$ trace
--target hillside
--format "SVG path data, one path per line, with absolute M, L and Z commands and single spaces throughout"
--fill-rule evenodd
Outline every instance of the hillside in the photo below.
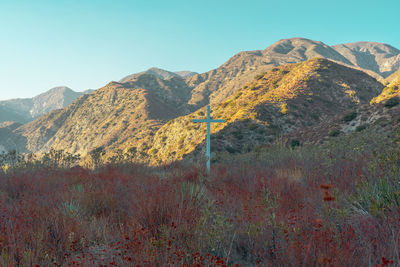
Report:
M 386 79 L 387 83 L 381 94 L 376 97 L 372 99 L 371 104 L 375 103 L 379 103 L 387 100 L 394 97 L 399 97 L 400 95 L 400 71 L 397 71 L 397 72 L 393 74 Z
M 340 113 L 317 124 L 309 127 L 301 128 L 285 137 L 289 140 L 297 139 L 302 144 L 309 143 L 314 145 L 328 142 L 345 136 L 351 134 L 361 134 L 367 131 L 367 135 L 376 136 L 381 144 L 385 145 L 385 137 L 392 141 L 399 141 L 400 125 L 400 107 L 398 100 L 396 103 L 392 104 L 386 100 L 381 103 L 375 103 L 372 105 L 366 104 L 360 105 L 351 110 Z
M 212 117 L 218 119 L 224 119 L 228 122 L 213 125 L 212 130 L 214 151 L 226 151 L 230 153 L 242 152 L 257 145 L 269 143 L 282 135 L 288 134 L 299 128 L 311 126 L 345 111 L 367 103 L 382 90 L 383 85 L 363 72 L 346 67 L 328 60 L 319 58 L 310 60 L 303 63 L 290 64 L 274 68 L 267 72 L 259 74 L 232 96 L 218 104 L 212 105 Z M 204 117 L 205 107 L 189 115 L 172 120 L 158 130 L 155 135 L 153 145 L 149 150 L 153 162 L 180 159 L 185 155 L 203 149 L 206 126 L 192 123 L 191 119 Z
M 51 89 L 46 92 L 32 98 L 19 99 L 15 99 L 0 101 L 0 109 L 2 109 L 2 112 L 0 112 L 0 122 L 7 121 L 15 121 L 21 123 L 25 123 L 33 120 L 53 110 L 63 108 L 69 105 L 84 93 L 74 91 L 67 87 L 56 87 Z
M 213 104 L 221 102 L 225 98 L 233 94 L 240 88 L 252 80 L 256 74 L 269 70 L 277 66 L 292 63 L 302 62 L 317 57 L 326 58 L 353 68 L 360 69 L 366 72 L 370 75 L 378 79 L 382 79 L 400 68 L 399 62 L 400 54 L 399 50 L 384 44 L 363 42 L 359 43 L 333 46 L 329 46 L 321 42 L 300 38 L 292 38 L 290 39 L 284 39 L 277 42 L 264 50 L 247 51 L 241 52 L 235 55 L 217 69 L 188 78 L 188 84 L 194 88 L 192 97 L 189 103 L 196 107 L 200 107 L 206 104 L 210 101 Z M 351 49 L 346 47 L 355 47 Z
M 1 105 L 0 106 L 0 123 L 2 122 L 13 121 L 17 122 L 24 123 L 28 122 L 30 120 L 24 114 L 14 110 Z
M 386 79 L 387 82 L 390 83 L 396 82 L 400 82 L 400 70 L 398 70 L 398 71 L 394 73 L 388 77 Z
M 18 128 L 14 132 L 19 138 L 23 137 L 27 140 L 19 149 L 35 152 L 47 151 L 51 148 L 64 150 L 73 153 L 79 153 L 83 155 L 98 147 L 104 147 L 108 149 L 126 149 L 134 146 L 141 147 L 156 129 L 168 120 L 187 113 L 186 103 L 190 95 L 190 90 L 181 78 L 172 78 L 168 80 L 163 80 L 148 74 L 143 74 L 126 83 L 113 82 L 104 87 L 97 90 L 91 94 L 83 96 L 66 108 L 54 111 L 30 123 Z
M 2 150 L 3 151 L 19 150 L 18 143 L 23 143 L 23 140 L 19 140 L 18 137 L 13 131 L 22 125 L 23 124 L 15 122 L 9 121 L 8 122 L 4 122 L 0 123 L 0 141 L 1 139 L 0 146 L 0 154 Z

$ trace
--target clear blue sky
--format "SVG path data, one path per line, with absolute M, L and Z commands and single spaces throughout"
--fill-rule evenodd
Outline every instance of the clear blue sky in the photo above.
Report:
M 139 72 L 154 66 L 173 71 L 184 70 L 203 72 L 216 68 L 236 53 L 243 50 L 263 49 L 282 38 L 303 37 L 324 42 L 329 45 L 359 41 L 373 41 L 387 43 L 400 49 L 400 23 L 399 19 L 400 1 L 396 0 L 377 1 L 341 0 L 330 1 L 310 0 L 259 1 L 255 0 L 215 0 L 183 1 L 167 0 L 154 1 L 148 0 L 132 1 L 114 0 L 0 0 L 0 100 L 18 97 L 31 97 L 59 85 L 65 85 L 77 91 L 99 88 L 112 80 L 117 80 L 129 74 Z

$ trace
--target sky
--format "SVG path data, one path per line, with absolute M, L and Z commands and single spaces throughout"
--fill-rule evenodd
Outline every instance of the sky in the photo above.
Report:
M 0 100 L 35 96 L 57 86 L 67 86 L 76 91 L 99 88 L 114 80 L 118 80 L 127 75 L 155 67 L 173 71 L 189 70 L 201 73 L 216 68 L 240 51 L 264 49 L 280 39 L 302 37 L 323 42 L 329 45 L 360 41 L 372 41 L 386 43 L 400 49 L 400 32 L 398 14 L 400 7 L 400 0 L 383 0 L 379 1 L 339 0 L 332 1 L 310 0 L 261 1 L 255 0 L 201 0 L 197 1 L 185 0 L 124 0 L 0 0 Z

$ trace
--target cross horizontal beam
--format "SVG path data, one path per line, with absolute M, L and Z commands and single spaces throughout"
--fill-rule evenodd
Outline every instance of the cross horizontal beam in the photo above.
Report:
M 205 119 L 194 119 L 191 121 L 196 123 L 197 122 L 225 122 L 225 120 L 221 120 Z

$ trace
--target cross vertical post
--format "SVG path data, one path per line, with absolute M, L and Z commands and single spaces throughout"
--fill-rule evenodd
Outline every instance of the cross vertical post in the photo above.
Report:
M 210 131 L 211 125 L 210 120 L 211 122 L 210 113 L 210 107 L 211 106 L 207 105 L 207 145 L 206 149 L 207 165 L 207 169 L 209 172 L 210 168 L 211 151 L 210 144 Z
M 210 107 L 211 106 L 207 105 L 207 110 L 206 119 L 193 119 L 192 121 L 196 123 L 198 122 L 203 123 L 201 122 L 206 122 L 207 124 L 207 129 L 206 146 L 207 168 L 208 172 L 210 172 L 211 151 L 210 145 L 211 141 L 210 134 L 211 130 L 210 130 L 212 121 L 213 122 L 225 122 L 225 120 L 213 120 L 210 115 Z

